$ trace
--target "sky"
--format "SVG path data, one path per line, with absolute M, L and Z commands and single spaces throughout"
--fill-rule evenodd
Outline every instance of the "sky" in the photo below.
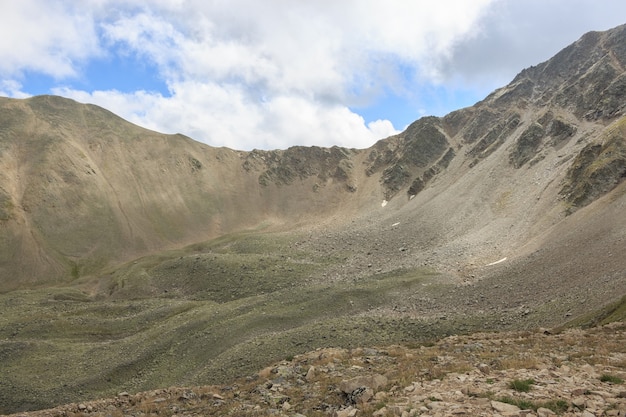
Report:
M 295 145 L 367 148 L 380 139 L 398 133 L 422 116 L 440 116 L 478 102 L 495 89 L 508 84 L 521 69 L 543 62 L 590 30 L 605 30 L 626 23 L 626 0 L 141 0 L 0 0 L 0 95 L 17 98 L 50 93 L 101 106 L 138 125 L 164 133 L 181 133 L 206 144 L 241 150 L 284 149 Z

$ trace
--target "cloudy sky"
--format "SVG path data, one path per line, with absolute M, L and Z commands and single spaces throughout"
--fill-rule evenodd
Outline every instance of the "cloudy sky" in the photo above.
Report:
M 494 89 L 508 83 L 521 69 L 544 61 L 588 31 L 603 30 L 626 23 L 626 0 L 141 0 L 0 0 L 0 95 L 18 98 L 41 94 L 56 94 L 104 107 L 137 124 L 165 133 L 182 133 L 210 145 L 245 150 L 286 148 L 293 145 L 345 146 L 363 148 L 406 127 L 411 122 L 425 115 L 441 115 L 475 103 Z

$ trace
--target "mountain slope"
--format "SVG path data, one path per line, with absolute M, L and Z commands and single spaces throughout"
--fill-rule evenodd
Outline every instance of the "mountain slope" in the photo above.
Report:
M 522 71 L 512 82 L 473 106 L 442 117 L 421 118 L 398 135 L 380 141 L 368 149 L 294 147 L 286 150 L 245 152 L 206 146 L 180 135 L 164 135 L 139 128 L 98 107 L 49 96 L 20 100 L 0 99 L 0 292 L 0 370 L 0 401 L 9 410 L 27 410 L 87 397 L 178 384 L 214 383 L 250 373 L 266 363 L 323 346 L 349 347 L 423 340 L 479 330 L 515 330 L 557 326 L 615 304 L 626 292 L 626 213 L 626 111 L 625 102 L 626 25 L 609 31 L 588 33 L 548 61 Z
M 0 288 L 9 289 L 28 283 L 60 281 L 100 272 L 106 267 L 144 255 L 263 224 L 302 222 L 309 217 L 352 216 L 371 211 L 374 200 L 415 196 L 437 180 L 464 189 L 449 193 L 439 186 L 437 199 L 445 198 L 478 186 L 470 199 L 482 196 L 467 209 L 503 198 L 515 203 L 507 217 L 518 219 L 537 206 L 537 214 L 527 220 L 532 224 L 546 221 L 545 213 L 563 209 L 553 198 L 559 196 L 571 205 L 568 209 L 587 204 L 614 187 L 626 173 L 623 123 L 618 121 L 605 132 L 606 125 L 624 114 L 625 69 L 624 26 L 605 33 L 589 33 L 545 63 L 522 71 L 511 83 L 475 105 L 441 118 L 421 118 L 400 135 L 380 141 L 370 149 L 358 150 L 295 147 L 284 151 L 241 152 L 204 146 L 180 135 L 166 136 L 130 125 L 105 110 L 55 97 L 40 97 L 24 100 L 2 100 L 1 160 L 0 213 L 7 249 L 0 252 L 2 269 L 14 279 L 3 279 Z M 538 182 L 560 184 L 561 189 L 538 195 Z M 490 183 L 481 172 L 516 182 L 516 190 L 503 181 Z M 474 229 L 479 216 L 473 215 L 460 227 Z M 469 201 L 452 201 L 443 205 L 466 206 Z M 516 234 L 527 234 L 529 225 L 522 225 Z M 453 225 L 457 212 L 445 215 Z M 538 202 L 525 201 L 534 192 Z M 487 223 L 502 216 L 485 216 Z M 512 212 L 523 205 L 521 213 Z
M 319 176 L 327 174 L 326 165 L 345 161 L 352 151 L 339 149 L 319 150 L 310 161 L 298 161 L 296 171 L 290 173 L 290 158 L 297 158 L 297 149 L 273 152 L 266 162 L 262 152 L 247 153 L 208 147 L 179 135 L 163 135 L 134 126 L 102 109 L 56 97 L 36 97 L 26 100 L 2 99 L 0 115 L 0 168 L 1 233 L 6 246 L 0 253 L 2 277 L 0 289 L 16 288 L 24 284 L 66 281 L 145 254 L 212 238 L 232 231 L 256 226 L 264 222 L 285 222 L 311 214 L 323 215 L 343 200 L 336 191 L 346 187 L 347 173 L 339 167 L 312 192 L 313 180 L 306 191 L 299 188 L 312 173 L 306 170 L 317 169 Z M 298 175 L 298 187 L 288 186 L 292 175 Z

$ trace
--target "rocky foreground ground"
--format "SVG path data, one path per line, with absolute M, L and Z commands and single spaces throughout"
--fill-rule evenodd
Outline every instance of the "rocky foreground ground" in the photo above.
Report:
M 587 330 L 487 333 L 447 337 L 433 344 L 393 346 L 383 348 L 321 349 L 280 362 L 244 379 L 232 381 L 229 385 L 163 389 L 135 394 L 122 392 L 114 398 L 64 405 L 53 409 L 17 414 L 25 417 L 82 416 L 138 417 L 154 415 L 165 416 L 286 416 L 290 417 L 315 416 L 523 416 L 626 416 L 626 322 L 619 322 Z

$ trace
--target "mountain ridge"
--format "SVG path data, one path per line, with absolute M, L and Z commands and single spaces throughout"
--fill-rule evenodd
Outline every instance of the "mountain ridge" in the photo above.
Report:
M 271 151 L 241 151 L 204 145 L 182 135 L 164 135 L 132 125 L 104 109 L 53 96 L 0 100 L 0 359 L 0 402 L 10 411 L 41 408 L 62 402 L 171 385 L 213 383 L 248 374 L 277 359 L 326 346 L 349 347 L 421 341 L 484 330 L 522 330 L 556 326 L 597 313 L 626 294 L 626 260 L 622 255 L 626 240 L 626 114 L 625 101 L 626 28 L 625 24 L 609 31 L 588 33 L 548 61 L 522 71 L 514 80 L 475 105 L 443 116 L 418 119 L 403 132 L 363 149 L 300 147 Z

